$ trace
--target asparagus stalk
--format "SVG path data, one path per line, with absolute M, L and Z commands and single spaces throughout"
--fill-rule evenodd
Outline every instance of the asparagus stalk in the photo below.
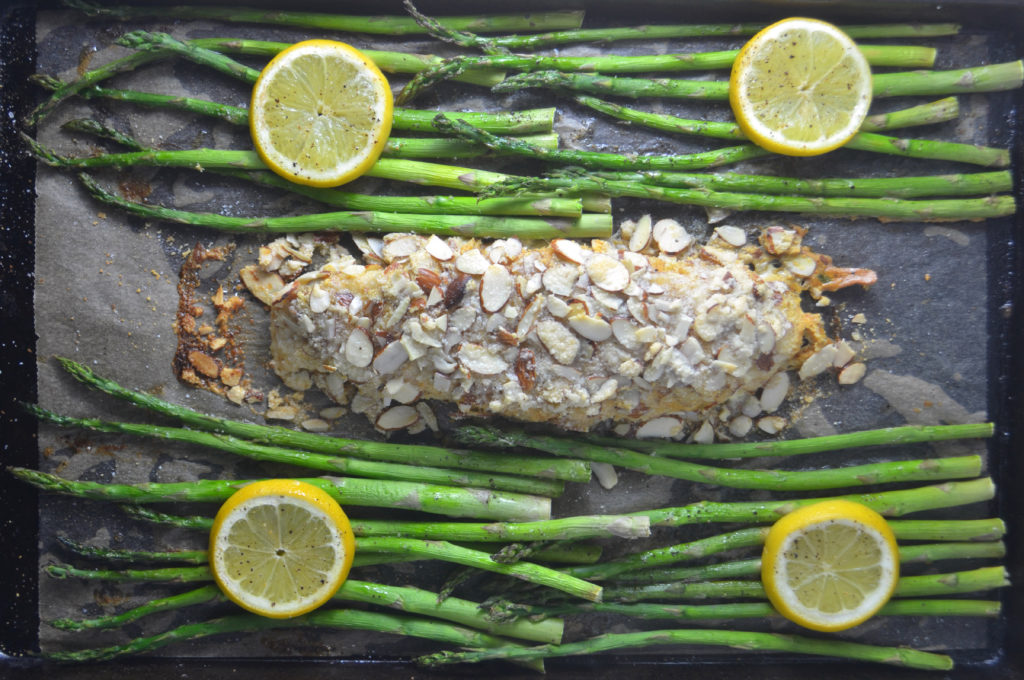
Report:
M 81 620 L 65 618 L 56 619 L 48 622 L 50 626 L 62 630 L 75 631 L 116 628 L 153 614 L 180 609 L 195 605 L 213 602 L 223 602 L 227 600 L 216 585 L 206 585 L 199 588 L 186 592 L 152 600 L 138 607 L 116 614 Z
M 426 32 L 411 17 L 386 15 L 372 16 L 306 12 L 276 11 L 234 6 L 196 5 L 180 5 L 171 7 L 107 6 L 81 0 L 65 0 L 66 5 L 94 17 L 106 17 L 122 21 L 153 18 L 200 19 L 229 22 L 264 24 L 341 32 L 350 32 L 380 35 L 421 35 Z M 480 33 L 498 33 L 520 30 L 549 30 L 578 29 L 582 23 L 584 12 L 573 10 L 534 13 L 457 16 L 444 16 L 442 21 L 452 29 Z
M 569 541 L 594 538 L 636 539 L 650 536 L 650 523 L 646 516 L 601 515 L 595 516 L 578 516 L 530 522 L 497 522 L 485 524 L 462 522 L 413 522 L 386 520 L 351 519 L 353 533 L 357 536 L 401 537 L 462 542 L 555 541 Z M 212 526 L 212 518 L 200 517 L 181 517 L 155 511 L 148 507 L 128 505 L 121 508 L 130 515 L 149 521 L 170 524 L 178 527 L 208 531 Z
M 689 173 L 654 171 L 636 172 L 593 172 L 594 177 L 610 181 L 652 184 L 659 186 L 722 192 L 745 192 L 776 195 L 793 195 L 827 197 L 897 198 L 903 199 L 936 196 L 955 196 L 988 195 L 1012 190 L 1012 173 L 1008 169 L 980 173 L 878 178 L 841 178 L 807 179 L 733 173 Z
M 500 36 L 481 39 L 476 43 L 469 40 L 460 44 L 496 49 L 529 51 L 538 48 L 586 42 L 607 43 L 632 40 L 654 40 L 701 37 L 727 37 L 752 35 L 766 26 L 761 23 L 735 23 L 726 24 L 645 25 L 636 27 L 614 27 L 545 32 L 527 35 Z M 906 24 L 888 24 L 846 25 L 842 27 L 847 34 L 856 39 L 912 38 L 945 36 L 959 34 L 960 26 L 952 23 Z
M 988 438 L 994 434 L 994 423 L 968 423 L 949 425 L 910 425 L 791 440 L 769 440 L 757 442 L 739 442 L 716 444 L 687 444 L 650 440 L 626 440 L 614 437 L 588 436 L 587 440 L 598 445 L 628 448 L 659 456 L 694 459 L 735 459 L 756 457 L 797 455 L 871 446 L 894 446 L 917 443 L 965 439 Z
M 1006 166 L 1009 159 L 1006 150 L 933 140 L 903 139 L 875 134 L 882 130 L 941 122 L 955 118 L 959 114 L 955 98 L 949 98 L 929 104 L 870 117 L 862 126 L 861 131 L 845 144 L 845 148 L 918 158 L 941 160 L 956 160 L 981 165 Z M 737 123 L 686 119 L 670 115 L 645 112 L 580 94 L 574 99 L 588 107 L 624 121 L 668 132 L 689 134 L 728 140 L 746 140 Z
M 419 637 L 461 647 L 484 648 L 510 644 L 504 639 L 457 625 L 422 618 L 352 609 L 321 609 L 293 619 L 272 619 L 250 614 L 233 615 L 185 625 L 153 636 L 135 638 L 126 643 L 105 648 L 52 652 L 45 655 L 48 660 L 67 662 L 100 661 L 154 650 L 178 641 L 191 640 L 227 633 L 259 632 L 273 629 L 314 627 L 350 630 L 367 630 L 384 633 Z
M 180 563 L 195 565 L 202 565 L 208 563 L 208 554 L 206 550 L 137 551 L 85 545 L 63 536 L 58 536 L 57 540 L 61 545 L 79 555 L 94 559 L 100 559 L 108 561 L 120 561 L 124 560 L 137 562 Z
M 979 455 L 918 460 L 883 462 L 838 468 L 813 470 L 764 470 L 717 468 L 702 464 L 653 456 L 621 448 L 604 447 L 573 439 L 528 434 L 521 430 L 506 429 L 501 431 L 484 426 L 463 426 L 454 431 L 455 439 L 464 444 L 487 447 L 524 447 L 560 456 L 612 464 L 648 474 L 660 475 L 701 483 L 737 488 L 751 488 L 784 491 L 828 489 L 896 482 L 953 479 L 974 477 L 980 474 L 982 462 Z
M 550 515 L 550 499 L 528 495 L 402 482 L 333 477 L 302 479 L 321 488 L 343 505 L 400 508 L 452 516 L 510 520 L 547 519 Z M 138 503 L 173 502 L 222 502 L 239 489 L 254 480 L 200 480 L 176 483 L 108 484 L 63 479 L 54 475 L 24 468 L 13 467 L 9 470 L 18 478 L 48 492 L 98 500 Z
M 766 599 L 760 580 L 733 580 L 729 581 L 703 581 L 684 583 L 673 582 L 639 586 L 605 587 L 604 598 L 608 602 L 617 601 L 632 602 L 650 600 L 700 599 L 715 598 L 727 599 L 738 598 Z M 985 591 L 1010 586 L 1005 567 L 995 566 L 948 573 L 907 576 L 901 576 L 893 594 L 895 598 L 912 598 L 934 596 L 945 597 L 951 595 Z
M 587 462 L 487 453 L 420 445 L 405 445 L 332 437 L 293 430 L 277 426 L 267 426 L 213 417 L 166 401 L 147 393 L 127 389 L 112 380 L 99 376 L 89 367 L 67 358 L 57 357 L 61 367 L 76 379 L 90 387 L 156 413 L 173 418 L 194 429 L 217 432 L 264 443 L 315 452 L 394 462 L 413 463 L 470 470 L 484 470 L 550 479 L 586 482 L 591 478 Z
M 899 647 L 875 646 L 832 639 L 823 639 L 773 633 L 726 630 L 671 629 L 629 633 L 607 634 L 573 643 L 532 647 L 509 647 L 467 652 L 445 651 L 418 658 L 418 663 L 430 668 L 453 663 L 472 663 L 497 659 L 521 661 L 588 654 L 628 648 L 645 648 L 658 645 L 695 644 L 730 647 L 745 650 L 770 651 L 827 656 L 931 670 L 950 670 L 954 664 L 948 656 Z
M 417 556 L 423 559 L 440 560 L 514 577 L 527 582 L 550 588 L 591 601 L 600 601 L 602 588 L 579 578 L 544 566 L 528 562 L 501 563 L 493 559 L 487 553 L 456 545 L 446 541 L 385 537 L 360 538 L 356 542 L 356 551 L 381 552 Z M 67 565 L 54 565 L 45 566 L 43 571 L 56 578 L 74 577 L 95 580 L 193 582 L 214 580 L 208 564 L 191 567 L 181 566 L 152 569 L 103 570 L 80 569 Z
M 613 577 L 617 583 L 663 583 L 759 577 L 762 561 L 758 558 L 731 561 L 690 567 L 663 569 L 646 569 L 634 571 L 622 571 Z M 902 564 L 926 563 L 930 564 L 936 561 L 955 559 L 984 559 L 1006 557 L 1005 544 L 1001 541 L 988 541 L 984 542 L 955 542 L 928 544 L 899 545 L 899 555 Z
M 642 619 L 708 620 L 724 620 L 744 618 L 765 619 L 780 616 L 768 602 L 723 603 L 702 605 L 643 603 L 619 603 L 603 602 L 554 606 L 530 606 L 523 608 L 531 615 L 537 617 L 548 615 L 579 615 L 593 612 L 619 615 Z M 946 616 L 969 617 L 998 617 L 1002 608 L 997 600 L 929 599 L 890 600 L 874 616 Z
M 94 198 L 142 217 L 195 226 L 200 226 L 233 233 L 302 233 L 316 231 L 375 233 L 401 232 L 470 238 L 503 238 L 514 237 L 522 239 L 587 238 L 608 238 L 614 226 L 611 214 L 584 214 L 577 218 L 545 217 L 527 217 L 495 215 L 410 214 L 358 211 L 341 211 L 284 217 L 238 217 L 206 212 L 193 212 L 140 203 L 119 197 L 104 189 L 85 173 L 79 173 L 79 179 Z
M 580 217 L 583 212 L 583 200 L 578 198 L 544 197 L 505 197 L 488 199 L 462 196 L 399 196 L 358 194 L 334 188 L 315 188 L 296 184 L 272 172 L 255 170 L 231 170 L 221 168 L 212 172 L 295 193 L 323 203 L 348 210 L 405 213 L 483 215 L 534 215 L 572 217 Z M 72 119 L 63 124 L 62 128 L 76 132 L 84 132 L 117 142 L 136 152 L 149 151 L 133 138 L 90 119 Z M 596 201 L 590 201 L 591 210 L 598 206 Z M 610 212 L 609 201 L 607 207 L 599 212 Z
M 421 71 L 409 82 L 398 97 L 399 103 L 410 101 L 438 82 L 480 69 L 530 71 L 548 70 L 575 73 L 592 73 L 611 74 L 696 71 L 731 69 L 739 49 L 710 52 L 639 55 L 545 56 L 533 55 L 493 54 L 485 56 L 457 56 Z M 887 46 L 859 45 L 860 49 L 871 66 L 895 66 L 909 68 L 931 68 L 934 64 L 936 53 L 934 48 L 915 46 Z
M 587 167 L 626 170 L 681 170 L 714 167 L 738 161 L 769 156 L 769 152 L 750 144 L 727 147 L 708 152 L 663 156 L 627 156 L 613 153 L 559 149 L 553 150 L 537 147 L 516 138 L 498 136 L 475 130 L 471 126 L 452 120 L 438 119 L 434 125 L 439 129 L 469 138 L 498 152 Z M 873 133 L 860 132 L 846 144 L 848 148 L 923 159 L 958 161 L 979 165 L 1002 167 L 1009 165 L 1009 152 L 1004 149 L 932 140 L 895 138 Z
M 728 97 L 728 82 L 675 79 L 649 79 L 549 71 L 517 73 L 491 88 L 496 92 L 509 93 L 525 88 L 538 87 L 568 91 L 631 97 L 657 97 L 725 101 Z M 918 71 L 874 74 L 873 79 L 873 95 L 877 98 L 896 96 L 939 96 L 1012 90 L 1024 85 L 1024 62 L 1018 61 L 961 69 L 942 71 Z
M 752 527 L 676 545 L 652 549 L 600 564 L 571 567 L 562 571 L 578 577 L 598 580 L 609 579 L 621 574 L 643 569 L 663 566 L 697 559 L 729 550 L 763 545 L 769 527 Z
M 956 507 L 991 500 L 995 494 L 995 485 L 989 477 L 962 482 L 947 482 L 943 484 L 874 493 L 852 494 L 834 497 L 861 503 L 889 518 L 935 509 Z M 679 507 L 645 511 L 631 514 L 649 517 L 652 526 L 668 527 L 717 522 L 770 523 L 800 507 L 828 499 L 825 497 L 795 499 L 734 502 L 722 502 L 702 501 Z
M 546 496 L 558 496 L 565 487 L 560 480 L 537 479 L 490 473 L 446 469 L 348 458 L 260 444 L 232 436 L 164 426 L 106 421 L 94 418 L 74 418 L 60 415 L 35 406 L 27 406 L 28 410 L 39 418 L 63 427 L 77 427 L 99 432 L 128 434 L 189 443 L 208 447 L 253 459 L 281 463 L 333 473 L 384 480 L 408 481 L 447 486 L 474 487 Z

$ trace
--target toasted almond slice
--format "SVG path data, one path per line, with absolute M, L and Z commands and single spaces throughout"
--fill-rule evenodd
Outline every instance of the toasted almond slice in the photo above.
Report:
M 407 350 L 400 341 L 393 341 L 383 348 L 372 361 L 374 370 L 383 375 L 392 373 L 404 364 L 409 358 L 409 354 Z
M 584 249 L 580 244 L 575 241 L 567 239 L 556 239 L 551 242 L 551 247 L 554 252 L 566 260 L 578 264 L 584 264 L 589 258 L 589 252 Z
M 700 427 L 692 436 L 693 443 L 704 444 L 709 444 L 714 442 L 715 438 L 715 433 L 714 428 L 709 421 L 704 421 Z
M 375 424 L 380 430 L 390 431 L 408 428 L 419 420 L 419 415 L 414 407 L 406 405 L 399 405 L 390 408 L 382 412 L 378 417 Z
M 807 379 L 821 373 L 832 366 L 838 351 L 836 344 L 828 344 L 823 347 L 806 359 L 800 368 L 798 373 L 801 380 Z
M 793 246 L 799 243 L 799 239 L 797 233 L 793 230 L 776 225 L 769 227 L 763 231 L 760 240 L 766 251 L 770 254 L 776 256 L 789 253 Z
M 609 463 L 596 462 L 591 462 L 591 469 L 598 482 L 604 489 L 609 490 L 615 487 L 618 482 L 618 476 L 614 467 Z
M 618 381 L 614 378 L 609 378 L 602 382 L 600 386 L 591 394 L 591 403 L 600 403 L 610 398 L 615 395 L 618 389 Z
M 516 334 L 521 341 L 531 331 L 542 309 L 545 305 L 545 296 L 539 295 L 530 300 L 519 319 L 516 328 Z
M 772 376 L 764 386 L 760 398 L 761 409 L 767 413 L 771 413 L 778 409 L 784 400 L 788 392 L 790 384 L 790 380 L 787 373 L 781 372 Z
M 784 429 L 786 425 L 786 421 L 784 418 L 777 416 L 767 416 L 757 420 L 757 427 L 759 429 L 767 434 L 776 434 Z
M 630 282 L 630 274 L 624 264 L 615 258 L 605 254 L 597 254 L 586 264 L 586 270 L 593 284 L 604 291 L 615 292 L 624 290 Z
M 852 346 L 845 340 L 841 340 L 837 345 L 837 350 L 836 355 L 833 359 L 833 366 L 837 368 L 841 368 L 845 366 L 855 357 L 856 353 Z
M 480 375 L 495 375 L 508 370 L 509 364 L 499 355 L 476 343 L 463 343 L 459 349 L 457 357 L 461 365 L 472 373 Z
M 639 348 L 640 344 L 636 337 L 636 328 L 628 319 L 619 318 L 613 320 L 611 324 L 612 331 L 617 341 L 627 349 L 634 350 Z
M 639 252 L 645 249 L 650 242 L 652 235 L 652 219 L 650 215 L 645 214 L 638 219 L 635 224 L 631 235 L 629 236 L 628 245 L 629 250 L 635 252 Z
M 692 237 L 678 221 L 671 219 L 661 219 L 654 225 L 652 233 L 653 239 L 660 251 L 669 254 L 674 254 L 680 252 L 689 246 L 693 241 Z
M 716 235 L 728 244 L 738 248 L 744 246 L 747 240 L 745 231 L 735 226 L 724 225 L 716 228 L 715 231 Z
M 450 261 L 454 256 L 454 252 L 448 244 L 436 235 L 431 235 L 427 240 L 425 244 L 425 250 L 434 258 L 440 261 Z
M 276 300 L 278 294 L 286 285 L 281 276 L 274 272 L 267 272 L 254 265 L 241 268 L 240 277 L 247 289 L 258 299 L 265 304 L 270 305 Z
M 381 250 L 381 256 L 386 261 L 391 262 L 401 258 L 408 257 L 419 250 L 422 245 L 422 238 L 414 236 L 407 236 L 385 242 Z
M 410 404 L 416 401 L 420 394 L 420 390 L 414 385 L 405 381 L 401 378 L 395 378 L 385 382 L 385 392 L 394 400 L 403 404 Z
M 566 263 L 554 263 L 544 271 L 542 277 L 542 281 L 543 285 L 548 291 L 557 295 L 567 296 L 571 295 L 580 274 L 579 268 L 574 265 Z
M 589 340 L 596 342 L 601 342 L 610 338 L 612 334 L 612 329 L 609 323 L 598 317 L 581 313 L 571 315 L 568 320 L 569 326 L 580 335 Z
M 590 292 L 594 299 L 613 313 L 619 310 L 624 301 L 623 297 L 616 293 L 605 291 L 599 288 L 593 287 Z
M 682 424 L 679 419 L 669 416 L 662 416 L 649 421 L 645 423 L 637 430 L 636 438 L 672 438 L 678 436 L 682 431 Z
M 563 319 L 570 311 L 570 306 L 561 298 L 554 296 L 547 297 L 547 309 L 552 315 Z
M 861 362 L 855 362 L 847 365 L 840 373 L 838 377 L 839 384 L 844 385 L 854 384 L 860 381 L 864 376 L 866 372 L 866 365 Z
M 220 365 L 214 358 L 198 350 L 194 350 L 188 353 L 189 362 L 197 371 L 206 376 L 212 378 L 217 378 L 220 373 Z
M 530 392 L 534 387 L 536 380 L 536 362 L 534 353 L 529 348 L 521 347 L 517 356 L 514 366 L 514 371 L 521 388 L 525 392 Z
M 309 299 L 308 297 L 310 311 L 314 313 L 322 313 L 329 307 L 330 301 L 330 296 L 318 283 L 314 283 L 310 290 Z
M 482 275 L 491 264 L 490 262 L 478 249 L 474 248 L 457 256 L 455 260 L 455 268 L 461 272 L 470 275 Z
M 365 330 L 356 327 L 350 334 L 346 340 L 345 349 L 345 359 L 354 366 L 360 368 L 364 368 L 370 365 L 373 358 L 373 345 L 371 339 Z
M 504 306 L 513 292 L 513 279 L 508 269 L 502 265 L 492 264 L 487 268 L 482 277 L 480 287 L 480 297 L 481 307 L 488 312 L 496 312 Z
M 642 324 L 646 324 L 649 322 L 646 305 L 639 297 L 629 297 L 626 302 L 627 308 L 630 313 L 636 320 Z
M 544 320 L 537 324 L 537 332 L 538 336 L 553 358 L 560 364 L 569 365 L 574 361 L 579 351 L 580 345 L 579 341 L 573 333 L 560 322 L 552 320 Z
M 731 420 L 728 427 L 730 434 L 736 437 L 744 437 L 749 433 L 753 425 L 753 422 L 751 418 L 745 415 L 741 415 Z
M 817 261 L 811 257 L 803 254 L 790 257 L 784 258 L 784 264 L 787 270 L 800 277 L 808 277 L 813 275 L 817 267 Z

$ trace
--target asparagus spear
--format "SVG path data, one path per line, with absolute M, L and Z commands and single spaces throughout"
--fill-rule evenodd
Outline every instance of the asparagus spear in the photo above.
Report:
M 153 18 L 200 19 L 229 22 L 265 24 L 331 31 L 364 33 L 378 35 L 417 35 L 425 32 L 411 17 L 387 15 L 371 16 L 330 13 L 275 11 L 235 6 L 197 5 L 179 5 L 171 7 L 107 6 L 81 0 L 64 0 L 66 5 L 95 17 L 107 17 L 122 21 Z M 442 17 L 443 22 L 454 29 L 481 33 L 523 30 L 558 30 L 580 28 L 584 12 L 573 10 L 515 14 L 492 14 Z
M 546 197 L 507 197 L 489 199 L 461 196 L 401 196 L 357 194 L 334 188 L 315 188 L 297 184 L 269 171 L 247 170 L 233 170 L 222 168 L 213 172 L 296 193 L 323 203 L 348 210 L 405 213 L 479 215 L 536 215 L 580 218 L 583 212 L 583 200 L 578 198 Z M 95 135 L 121 144 L 136 152 L 149 151 L 132 137 L 90 119 L 72 119 L 62 125 L 63 129 Z M 589 207 L 593 210 L 597 205 L 597 201 L 589 201 Z M 610 212 L 610 200 L 606 206 L 600 212 Z
M 603 602 L 574 605 L 523 607 L 524 611 L 535 617 L 550 615 L 580 615 L 592 612 L 621 615 L 641 619 L 706 620 L 725 620 L 743 618 L 771 619 L 780 616 L 768 602 L 736 602 L 700 605 L 645 603 L 621 603 Z M 998 617 L 1002 611 L 999 601 L 927 598 L 922 599 L 890 600 L 874 616 L 923 616 Z
M 349 578 L 342 584 L 333 599 L 340 602 L 347 601 L 378 605 L 411 614 L 423 615 L 456 623 L 496 635 L 525 640 L 558 644 L 562 638 L 563 623 L 559 619 L 551 618 L 536 622 L 525 619 L 507 623 L 493 621 L 481 612 L 477 603 L 453 597 L 438 601 L 437 594 L 417 588 L 372 583 Z M 59 619 L 48 622 L 51 626 L 64 630 L 81 630 L 95 628 L 115 628 L 155 613 L 179 609 L 203 603 L 228 601 L 216 585 L 208 585 L 188 592 L 158 599 L 122 613 L 84 620 Z
M 766 599 L 760 580 L 734 580 L 730 581 L 703 581 L 683 583 L 674 582 L 639 586 L 615 587 L 605 587 L 604 598 L 608 602 L 619 601 L 631 602 L 649 600 L 662 600 L 719 598 L 723 599 L 740 598 Z M 996 589 L 1009 586 L 1010 582 L 1004 567 L 996 566 L 948 573 L 907 576 L 901 576 L 893 594 L 894 598 L 937 596 L 941 597 Z
M 675 79 L 648 79 L 549 71 L 517 73 L 491 88 L 497 93 L 507 93 L 533 87 L 629 97 L 658 97 L 725 101 L 728 97 L 728 82 Z M 1024 82 L 1024 61 L 1018 61 L 945 71 L 917 71 L 873 74 L 873 93 L 876 98 L 895 96 L 934 96 L 1003 91 L 1019 88 Z
M 573 576 L 541 565 L 528 562 L 503 563 L 492 559 L 487 553 L 460 546 L 444 541 L 388 537 L 359 537 L 356 542 L 356 551 L 393 553 L 417 556 L 423 559 L 441 560 L 517 578 L 526 582 L 554 589 L 570 595 L 592 601 L 601 601 L 602 587 Z M 182 566 L 152 569 L 103 570 L 81 569 L 66 565 L 53 565 L 45 566 L 44 571 L 56 578 L 73 577 L 96 580 L 192 582 L 213 580 L 213 575 L 207 564 L 191 567 Z
M 281 447 L 264 445 L 235 437 L 180 428 L 143 424 L 104 421 L 96 418 L 74 418 L 60 415 L 29 404 L 27 409 L 39 418 L 63 427 L 77 427 L 99 432 L 132 434 L 200 445 L 258 460 L 277 462 L 334 473 L 385 480 L 407 481 L 451 486 L 484 488 L 553 497 L 559 495 L 565 487 L 560 480 L 537 479 L 497 474 L 372 461 L 313 453 Z
M 464 136 L 497 152 L 513 154 L 549 161 L 586 167 L 625 170 L 680 170 L 716 167 L 730 163 L 769 156 L 770 152 L 751 144 L 746 144 L 722 148 L 712 151 L 666 156 L 645 155 L 636 157 L 604 152 L 557 149 L 553 150 L 536 147 L 516 138 L 498 136 L 476 130 L 458 120 L 436 119 L 435 127 L 448 133 Z M 860 132 L 855 137 L 851 148 L 907 157 L 957 161 L 986 166 L 1005 167 L 1009 165 L 1009 152 L 1004 149 L 932 140 L 895 138 L 873 133 Z
M 578 516 L 529 522 L 497 522 L 484 524 L 463 522 L 420 522 L 385 520 L 351 519 L 352 532 L 357 536 L 386 536 L 441 540 L 481 542 L 534 541 L 541 540 L 554 541 L 602 538 L 636 539 L 650 536 L 650 523 L 646 516 L 599 515 L 595 516 Z M 121 508 L 130 515 L 149 521 L 171 524 L 178 527 L 209 531 L 212 525 L 212 518 L 200 517 L 181 517 L 155 511 L 148 507 L 128 505 Z
M 827 656 L 933 670 L 950 670 L 954 664 L 948 656 L 903 648 L 875 646 L 832 639 L 823 639 L 771 633 L 725 630 L 703 630 L 671 629 L 629 633 L 607 634 L 581 641 L 559 645 L 546 645 L 528 648 L 510 647 L 468 652 L 441 652 L 418 658 L 417 662 L 429 668 L 454 663 L 472 663 L 496 659 L 513 660 L 540 659 L 588 654 L 627 648 L 644 648 L 659 645 L 682 644 L 699 644 L 730 647 L 746 650 L 772 651 Z
M 618 583 L 663 583 L 759 577 L 762 562 L 758 559 L 737 560 L 697 566 L 665 569 L 645 569 L 633 571 L 622 571 L 612 577 Z M 929 563 L 940 560 L 959 559 L 981 559 L 1005 557 L 1005 544 L 1001 541 L 987 541 L 983 542 L 954 542 L 927 544 L 899 545 L 899 557 L 902 564 Z
M 485 56 L 457 56 L 418 72 L 398 96 L 399 103 L 410 101 L 437 83 L 479 69 L 530 71 L 550 70 L 564 72 L 614 74 L 718 70 L 731 68 L 739 49 L 710 52 L 633 55 L 549 56 L 501 54 L 492 54 Z M 912 68 L 929 68 L 934 65 L 936 49 L 916 46 L 882 46 L 860 45 L 859 48 L 871 66 L 894 66 Z
M 529 50 L 545 47 L 585 42 L 606 43 L 633 40 L 655 40 L 700 37 L 724 37 L 752 35 L 765 27 L 764 23 L 735 23 L 731 24 L 706 24 L 646 25 L 634 27 L 614 27 L 545 32 L 536 34 L 490 37 L 473 40 L 474 36 L 466 36 L 462 46 L 476 46 L 494 50 Z M 846 25 L 841 28 L 851 37 L 859 39 L 936 37 L 958 34 L 961 26 L 951 23 L 907 24 L 891 23 L 886 24 Z
M 677 458 L 718 459 L 735 459 L 755 457 L 797 455 L 871 446 L 889 445 L 894 446 L 906 444 L 964 439 L 989 438 L 994 434 L 994 424 L 989 422 L 946 425 L 910 425 L 791 440 L 769 440 L 757 442 L 736 442 L 716 444 L 688 444 L 650 440 L 625 440 L 621 438 L 590 435 L 586 440 L 599 445 L 628 448 L 656 455 Z
M 364 630 L 425 638 L 461 647 L 484 648 L 509 643 L 501 638 L 453 624 L 423 618 L 353 609 L 321 609 L 299 617 L 288 619 L 272 619 L 250 614 L 233 615 L 185 625 L 153 636 L 135 638 L 126 643 L 105 648 L 52 652 L 45 655 L 48 660 L 67 662 L 99 661 L 154 650 L 177 641 L 192 640 L 219 634 L 266 631 L 274 629 L 314 627 L 350 630 Z
M 194 429 L 217 432 L 264 443 L 315 452 L 395 462 L 426 464 L 435 466 L 471 470 L 483 470 L 552 479 L 586 482 L 590 480 L 590 470 L 587 462 L 485 453 L 421 445 L 405 445 L 332 437 L 275 426 L 267 426 L 213 417 L 166 401 L 144 392 L 130 390 L 109 379 L 99 376 L 90 367 L 59 356 L 58 361 L 64 370 L 76 379 L 92 388 L 154 412 L 173 418 Z
M 981 472 L 981 456 L 968 456 L 906 461 L 892 461 L 838 468 L 813 470 L 760 470 L 719 468 L 701 464 L 652 456 L 621 448 L 604 447 L 573 439 L 529 434 L 521 430 L 508 429 L 500 430 L 483 426 L 463 426 L 454 431 L 455 440 L 467 445 L 489 447 L 524 447 L 556 455 L 612 464 L 640 472 L 735 488 L 755 488 L 782 491 L 826 489 L 894 482 L 951 479 L 975 477 Z
M 343 505 L 362 505 L 372 507 L 402 508 L 452 516 L 508 520 L 547 519 L 550 515 L 550 499 L 528 495 L 402 482 L 333 477 L 302 479 L 321 488 Z M 240 488 L 254 480 L 200 480 L 176 483 L 108 484 L 63 479 L 54 475 L 20 467 L 13 467 L 9 470 L 18 478 L 45 491 L 98 500 L 138 503 L 171 502 L 222 502 Z

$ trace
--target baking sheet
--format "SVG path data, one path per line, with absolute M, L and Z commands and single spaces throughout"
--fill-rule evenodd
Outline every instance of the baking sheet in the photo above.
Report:
M 984 419 L 988 392 L 988 228 L 977 225 L 883 225 L 870 220 L 838 221 L 758 214 L 733 216 L 727 222 L 745 227 L 794 221 L 810 228 L 809 244 L 836 257 L 837 264 L 876 268 L 881 282 L 869 292 L 851 291 L 835 295 L 836 317 L 849 338 L 852 316 L 864 312 L 869 322 L 860 328 L 870 373 L 862 384 L 841 389 L 832 386 L 801 412 L 793 434 L 828 433 L 911 422 L 961 422 Z M 36 321 L 40 335 L 38 347 L 40 403 L 59 412 L 131 420 L 142 416 L 109 399 L 95 397 L 60 374 L 48 357 L 68 355 L 127 385 L 159 390 L 165 398 L 214 413 L 260 419 L 216 396 L 181 386 L 170 372 L 177 275 L 183 253 L 195 243 L 218 244 L 229 241 L 200 231 L 141 222 L 91 202 L 70 178 L 41 167 L 37 180 Z M 264 467 L 195 449 L 116 438 L 71 436 L 43 427 L 40 438 L 41 468 L 96 481 L 168 481 L 200 477 L 268 474 Z M 63 152 L 88 153 L 93 142 L 57 133 L 57 123 L 89 112 L 156 145 L 245 147 L 248 139 L 225 125 L 117 105 L 90 105 L 67 103 L 39 130 L 40 139 Z M 176 655 L 406 656 L 419 648 L 408 640 L 382 641 L 349 633 L 322 635 L 293 631 L 235 640 L 176 646 L 158 653 Z M 59 532 L 91 544 L 182 546 L 196 538 L 95 514 L 96 504 L 46 498 L 41 509 L 42 564 L 60 557 L 51 540 Z M 287 213 L 302 210 L 292 198 L 254 195 L 226 182 L 212 188 L 210 178 L 163 171 L 132 173 L 154 189 L 149 200 L 189 209 L 224 210 L 231 214 Z M 108 42 L 122 31 L 60 12 L 41 14 L 38 31 L 40 70 L 71 79 L 84 58 L 91 68 L 121 53 Z M 739 496 L 679 482 L 627 474 L 612 493 L 593 485 L 575 489 L 556 506 L 560 513 L 612 512 Z M 558 126 L 565 144 L 599 148 L 623 147 L 647 152 L 684 151 L 701 145 L 607 124 L 561 102 Z M 153 587 L 98 588 L 94 585 L 45 579 L 40 582 L 40 617 L 93 615 L 152 597 Z M 246 90 L 217 76 L 198 76 L 196 67 L 167 63 L 118 81 L 127 86 L 244 104 Z M 989 649 L 994 629 L 989 622 L 938 622 L 906 642 L 927 648 Z M 961 120 L 920 134 L 982 142 L 1004 135 L 992 126 L 988 104 L 1002 97 L 961 97 Z M 547 95 L 525 94 L 490 101 L 476 91 L 446 87 L 415 104 L 423 108 L 443 102 L 446 108 L 523 108 L 551 103 Z M 829 162 L 828 174 L 909 174 L 940 171 L 939 164 L 848 154 Z M 200 22 L 146 25 L 185 38 L 226 35 L 295 41 L 306 34 L 238 26 L 217 29 Z M 964 65 L 991 61 L 992 36 L 970 34 L 959 39 L 937 41 L 948 60 Z M 619 200 L 616 217 L 635 217 L 645 211 L 678 218 L 699 233 L 706 222 L 703 211 Z M 248 303 L 255 326 L 241 325 L 248 339 L 246 367 L 272 387 L 263 370 L 259 305 Z M 231 262 L 216 271 L 205 271 L 209 293 L 215 280 L 232 281 L 232 272 L 252 260 L 260 239 L 230 239 L 239 242 Z M 733 46 L 709 41 L 661 42 L 638 51 L 695 51 Z M 818 175 L 821 165 L 794 160 L 769 166 L 778 174 Z M 44 650 L 82 642 L 43 625 L 39 637 Z M 866 638 L 887 641 L 906 630 L 882 622 L 862 631 Z M 141 625 L 159 631 L 179 621 L 180 615 L 161 615 Z M 369 436 L 369 429 L 358 418 L 340 425 L 342 433 Z M 915 453 L 947 455 L 964 443 L 919 448 Z M 405 49 L 437 52 L 436 43 L 402 42 Z M 386 41 L 352 38 L 354 45 L 388 48 Z M 403 566 L 395 578 L 416 580 L 418 569 Z M 665 103 L 663 108 L 686 116 L 687 106 Z M 119 633 L 104 633 L 103 644 L 115 643 Z M 579 47 L 564 52 L 584 54 L 594 48 Z M 678 531 L 678 541 L 697 533 Z

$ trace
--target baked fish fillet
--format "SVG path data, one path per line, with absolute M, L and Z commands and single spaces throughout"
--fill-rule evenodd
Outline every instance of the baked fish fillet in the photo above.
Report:
M 747 244 L 741 230 L 718 231 L 707 245 L 693 244 L 683 230 L 661 229 L 659 245 L 681 251 L 666 255 L 652 241 L 633 251 L 624 243 L 596 240 L 588 244 L 564 239 L 529 248 L 513 238 L 494 242 L 389 234 L 369 256 L 366 264 L 344 255 L 275 289 L 271 298 L 272 366 L 288 387 L 302 391 L 315 384 L 331 398 L 369 416 L 381 430 L 411 427 L 430 413 L 421 402 L 435 400 L 452 403 L 461 415 L 550 423 L 569 430 L 586 431 L 605 421 L 642 435 L 672 436 L 728 406 L 737 414 L 771 382 L 777 394 L 780 376 L 829 344 L 820 316 L 801 310 L 801 294 L 874 282 L 874 272 L 833 268 L 831 260 L 802 246 L 798 230 L 773 227 L 762 231 L 758 244 Z

